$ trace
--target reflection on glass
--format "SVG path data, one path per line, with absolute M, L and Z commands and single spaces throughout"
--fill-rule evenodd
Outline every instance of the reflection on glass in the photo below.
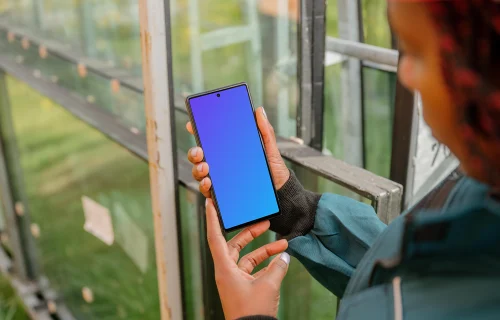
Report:
M 364 84 L 364 114 L 365 118 L 364 125 L 365 153 L 365 168 L 372 172 L 384 177 L 389 178 L 390 173 L 392 142 L 392 136 L 393 118 L 396 76 L 395 74 L 367 68 L 363 68 Z
M 230 2 L 219 0 L 178 0 L 172 12 L 172 30 L 174 87 L 176 94 L 182 96 L 239 82 L 248 82 L 255 106 L 265 105 L 268 116 L 279 134 L 286 136 L 295 135 L 295 112 L 298 101 L 296 84 L 297 74 L 296 62 L 297 48 L 297 18 L 295 13 L 298 7 L 282 0 L 264 1 L 247 0 Z
M 130 74 L 141 75 L 141 59 L 139 25 L 138 2 L 130 0 L 91 0 L 77 1 L 55 0 L 0 0 L 0 13 L 4 13 L 9 24 L 27 27 L 33 35 L 59 42 L 66 48 L 90 58 L 97 59 L 104 62 L 109 62 L 110 67 L 117 67 L 128 70 Z
M 22 84 L 10 79 L 9 84 L 14 125 L 31 213 L 32 222 L 38 226 L 39 234 L 35 239 L 38 245 L 43 272 L 77 319 L 159 319 L 159 308 L 154 243 L 154 234 L 149 191 L 149 174 L 147 164 L 109 140 L 105 136 L 73 117 L 61 107 L 38 95 Z
M 40 47 L 32 43 L 23 47 L 23 41 L 18 37 L 11 41 L 8 40 L 8 34 L 4 31 L 0 30 L 0 50 L 2 50 L 2 55 L 11 58 L 13 63 L 19 63 L 33 71 L 33 75 L 59 85 L 77 94 L 84 100 L 116 116 L 121 123 L 128 127 L 134 132 L 145 132 L 145 117 L 143 97 L 141 93 L 132 90 L 123 85 L 120 81 L 116 79 L 110 80 L 103 77 L 85 67 L 78 66 L 59 57 L 49 52 L 42 55 L 40 53 Z

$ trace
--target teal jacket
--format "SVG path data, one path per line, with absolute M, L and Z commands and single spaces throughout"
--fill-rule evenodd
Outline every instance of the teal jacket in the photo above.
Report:
M 466 177 L 458 179 L 439 208 L 429 209 L 412 208 L 387 226 L 378 219 L 372 207 L 349 198 L 331 194 L 316 195 L 303 189 L 293 174 L 290 179 L 278 193 L 284 210 L 283 216 L 271 222 L 272 228 L 289 240 L 289 253 L 301 261 L 313 277 L 338 297 L 342 297 L 338 319 L 423 319 L 427 320 L 460 319 L 500 319 L 500 202 L 491 195 L 487 186 Z

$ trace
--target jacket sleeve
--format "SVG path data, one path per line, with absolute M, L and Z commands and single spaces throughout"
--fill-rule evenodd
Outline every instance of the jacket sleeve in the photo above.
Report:
M 386 225 L 379 220 L 374 210 L 371 206 L 347 197 L 327 193 L 320 195 L 305 190 L 292 172 L 289 180 L 278 192 L 282 214 L 271 221 L 271 229 L 283 237 L 289 240 L 289 247 L 287 251 L 304 265 L 311 275 L 336 296 L 342 297 L 348 282 L 358 263 L 381 232 L 385 229 Z

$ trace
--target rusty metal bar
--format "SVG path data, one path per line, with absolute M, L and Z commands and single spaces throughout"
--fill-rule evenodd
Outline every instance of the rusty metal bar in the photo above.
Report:
M 183 319 L 182 284 L 182 269 L 180 262 L 179 220 L 178 215 L 180 211 L 179 204 L 178 177 L 176 165 L 177 159 L 177 153 L 175 140 L 174 107 L 172 81 L 170 11 L 168 0 L 140 0 L 139 5 L 142 58 L 148 153 L 152 202 L 155 231 L 155 241 L 161 314 L 162 319 Z

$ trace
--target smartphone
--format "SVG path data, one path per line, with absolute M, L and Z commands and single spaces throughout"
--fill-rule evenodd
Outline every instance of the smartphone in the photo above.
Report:
M 228 232 L 265 220 L 272 218 L 280 214 L 279 202 L 256 121 L 252 100 L 246 83 L 241 83 L 186 97 L 186 105 L 197 143 L 204 150 L 204 157 L 209 167 L 209 176 L 212 182 L 212 198 L 219 214 L 219 218 L 224 230 Z

